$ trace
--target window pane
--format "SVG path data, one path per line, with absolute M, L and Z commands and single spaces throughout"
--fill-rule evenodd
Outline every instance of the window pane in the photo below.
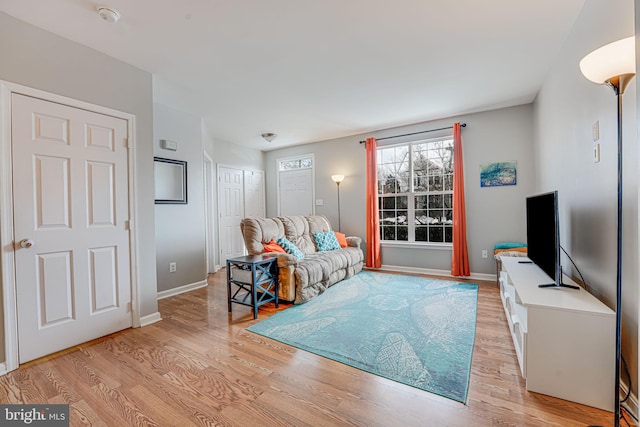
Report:
M 377 155 L 378 153 L 378 163 L 381 164 L 386 164 L 393 163 L 394 157 L 394 153 L 393 148 L 386 148 L 384 149 L 379 149 Z
M 394 197 L 383 197 L 382 199 L 383 201 L 381 207 L 382 205 L 382 209 L 395 209 L 395 202 L 396 198 Z
M 405 173 L 401 173 L 398 177 L 398 183 L 397 192 L 402 193 L 410 192 L 409 191 L 409 173 L 407 172 Z
M 407 241 L 408 239 L 408 228 L 405 226 L 398 226 L 397 229 L 397 240 L 402 241 Z
M 409 147 L 407 146 L 402 146 L 400 147 L 395 147 L 395 162 L 408 162 L 408 157 Z
M 397 223 L 405 225 L 408 224 L 407 219 L 407 211 L 398 211 L 397 219 Z
M 288 170 L 307 169 L 312 167 L 313 161 L 312 157 L 306 157 L 308 158 L 297 159 L 293 159 L 280 161 L 279 165 L 279 169 L 282 171 Z
M 443 202 L 443 195 L 439 194 L 435 195 L 429 195 L 428 198 L 428 207 L 431 209 L 438 208 L 442 208 L 444 207 Z
M 434 227 L 429 227 L 429 241 L 432 242 L 444 242 L 443 227 L 440 227 L 436 226 Z
M 428 191 L 428 185 L 429 179 L 425 172 L 420 171 L 418 174 L 414 174 L 414 191 Z
M 432 224 L 437 224 L 442 222 L 442 219 L 444 215 L 442 210 L 429 210 L 429 214 L 427 215 L 432 218 L 431 223 Z
M 406 196 L 400 196 L 396 197 L 397 208 L 400 209 L 406 209 L 408 208 L 408 204 L 407 201 L 408 197 Z
M 444 231 L 445 229 L 445 242 L 451 243 L 452 241 L 452 227 L 448 226 L 445 226 Z
M 383 186 L 383 193 L 386 194 L 391 194 L 396 193 L 396 179 L 393 175 L 389 175 L 385 178 Z
M 416 210 L 415 213 L 415 224 L 418 225 L 426 225 L 428 224 L 427 211 L 425 210 Z
M 415 209 L 426 209 L 427 207 L 427 196 L 416 196 L 415 199 L 415 206 L 414 204 Z
M 452 210 L 445 210 L 444 213 L 445 213 L 446 223 L 448 224 L 452 224 Z
M 444 190 L 447 191 L 452 191 L 453 189 L 453 175 L 444 175 Z
M 453 203 L 452 199 L 453 195 L 451 194 L 444 194 L 443 197 L 444 203 L 444 207 L 447 208 L 452 208 Z
M 395 227 L 391 226 L 385 226 L 383 227 L 382 228 L 382 240 L 396 240 L 395 231 Z
M 453 147 L 444 150 L 443 155 L 443 173 L 448 174 L 452 174 L 453 172 Z
M 416 227 L 415 230 L 415 241 L 426 242 L 427 240 L 427 227 Z
M 388 224 L 395 224 L 396 222 L 397 216 L 395 212 L 396 211 L 382 211 L 382 214 L 381 223 Z
M 439 176 L 429 176 L 429 186 L 428 190 L 431 191 L 442 191 L 443 189 L 443 180 L 442 176 L 438 175 Z

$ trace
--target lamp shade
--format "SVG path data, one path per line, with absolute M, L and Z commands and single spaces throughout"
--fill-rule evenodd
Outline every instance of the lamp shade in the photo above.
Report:
M 635 74 L 636 65 L 635 62 L 635 37 L 632 36 L 606 45 L 595 50 L 583 58 L 579 63 L 581 71 L 586 78 L 594 83 L 603 84 L 615 77 L 624 75 Z
M 334 182 L 338 184 L 339 184 L 344 180 L 345 176 L 343 175 L 332 175 L 331 177 Z

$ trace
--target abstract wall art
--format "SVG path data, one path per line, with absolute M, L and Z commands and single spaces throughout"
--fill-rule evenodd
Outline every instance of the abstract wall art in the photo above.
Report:
M 501 162 L 482 164 L 480 166 L 480 183 L 481 187 L 511 186 L 517 184 L 516 168 L 516 161 L 509 161 L 505 162 Z

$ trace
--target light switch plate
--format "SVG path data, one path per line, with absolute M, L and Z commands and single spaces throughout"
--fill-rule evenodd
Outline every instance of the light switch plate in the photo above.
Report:
M 600 144 L 594 144 L 593 149 L 593 162 L 596 163 L 600 162 Z
M 318 206 L 323 206 L 324 204 L 323 199 L 316 199 L 315 201 L 315 205 Z
M 593 124 L 592 129 L 592 137 L 594 142 L 599 140 L 599 121 L 597 121 Z

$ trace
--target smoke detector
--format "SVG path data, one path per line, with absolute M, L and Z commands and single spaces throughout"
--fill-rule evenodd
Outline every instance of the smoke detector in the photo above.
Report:
M 263 133 L 261 136 L 268 142 L 272 142 L 278 136 L 274 133 Z
M 120 17 L 120 13 L 115 9 L 104 6 L 100 6 L 96 9 L 100 17 L 107 22 L 112 23 L 116 23 L 119 21 Z

